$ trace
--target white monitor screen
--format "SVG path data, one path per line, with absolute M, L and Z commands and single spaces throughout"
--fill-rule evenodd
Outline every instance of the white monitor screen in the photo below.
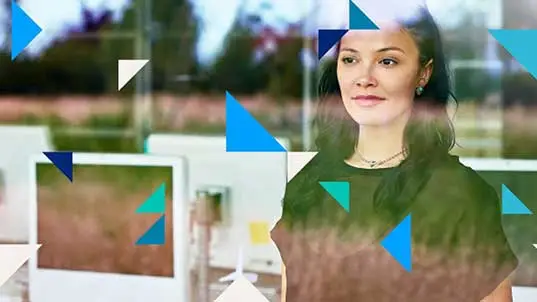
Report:
M 134 155 L 114 155 L 80 154 L 74 153 L 73 183 L 45 158 L 34 161 L 33 171 L 36 181 L 33 193 L 34 199 L 31 216 L 34 232 L 30 240 L 42 245 L 30 267 L 30 292 L 32 301 L 187 301 L 188 275 L 186 224 L 185 212 L 187 208 L 185 166 L 182 159 Z M 158 213 L 138 214 L 137 209 L 160 188 L 164 188 L 165 203 L 164 220 L 165 240 L 164 244 L 136 245 L 138 240 L 163 215 Z

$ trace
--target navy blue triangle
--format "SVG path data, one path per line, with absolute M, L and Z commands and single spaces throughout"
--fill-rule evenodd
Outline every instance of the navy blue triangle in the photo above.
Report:
M 318 57 L 319 61 L 338 41 L 349 31 L 347 29 L 319 29 L 318 34 Z
M 226 91 L 226 152 L 286 152 L 286 149 L 253 117 L 251 115 L 230 93 Z
M 136 243 L 136 245 L 163 245 L 165 242 L 165 215 L 162 215 L 144 234 L 140 237 Z
M 379 30 L 378 26 L 355 4 L 354 4 L 352 0 L 349 0 L 349 30 Z
M 73 152 L 43 152 L 44 155 L 53 163 L 55 167 L 59 170 L 72 182 L 73 180 Z

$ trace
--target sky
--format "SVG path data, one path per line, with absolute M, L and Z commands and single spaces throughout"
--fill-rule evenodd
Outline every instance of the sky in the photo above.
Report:
M 261 16 L 264 22 L 280 30 L 284 30 L 287 22 L 296 22 L 308 15 L 309 24 L 308 33 L 315 33 L 318 28 L 341 28 L 347 24 L 348 15 L 348 0 L 197 0 L 191 0 L 194 8 L 194 14 L 201 21 L 202 30 L 197 43 L 197 54 L 200 62 L 209 62 L 221 51 L 223 42 L 233 23 L 241 10 L 245 13 L 258 12 Z M 82 14 L 81 9 L 84 4 L 97 13 L 108 9 L 113 10 L 117 21 L 121 20 L 124 12 L 131 4 L 132 0 L 20 0 L 19 4 L 44 30 L 29 46 L 27 52 L 30 58 L 35 58 L 44 50 L 51 46 L 54 42 L 62 39 L 70 28 L 82 26 Z M 488 19 L 489 27 L 499 27 L 500 22 L 499 13 L 499 0 L 404 0 L 382 0 L 383 5 L 380 11 L 384 14 L 411 12 L 408 8 L 425 1 L 431 12 L 443 27 L 448 27 L 456 25 L 458 21 L 456 11 L 462 8 L 477 11 L 486 11 Z M 10 35 L 9 28 L 5 26 L 6 22 L 0 22 L 0 47 L 5 48 Z M 357 0 L 356 3 L 367 13 L 372 4 L 378 8 L 378 0 Z M 1 8 L 0 13 L 0 21 L 8 19 L 9 12 Z

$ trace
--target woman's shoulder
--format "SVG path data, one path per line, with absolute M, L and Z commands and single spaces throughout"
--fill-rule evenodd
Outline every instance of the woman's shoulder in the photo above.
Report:
M 303 185 L 306 183 L 311 183 L 316 182 L 328 176 L 329 172 L 330 165 L 327 164 L 328 158 L 324 153 L 317 152 L 313 158 L 295 175 L 292 179 L 288 180 L 288 186 L 294 187 L 298 185 Z
M 479 225 L 490 230 L 498 231 L 502 224 L 501 205 L 500 194 L 499 196 L 497 189 L 490 184 L 475 170 L 461 162 L 458 156 L 449 155 L 444 161 L 436 165 L 427 184 L 424 187 L 418 197 L 418 201 L 414 206 L 425 211 L 435 211 L 442 215 L 451 215 L 454 220 L 457 217 L 461 218 L 470 230 L 475 228 Z M 435 207 L 430 207 L 432 203 Z
M 459 156 L 448 154 L 447 157 L 436 165 L 431 177 L 429 184 L 433 190 L 443 194 L 456 195 L 460 200 L 465 201 L 471 200 L 474 202 L 496 202 L 498 196 L 494 187 L 487 182 L 477 171 L 461 162 Z
M 511 249 L 504 232 L 500 196 L 498 191 L 490 184 L 475 170 L 461 162 L 458 156 L 451 155 L 437 167 L 425 189 L 426 193 L 421 198 L 424 205 L 430 205 L 432 200 L 435 207 L 427 207 L 429 212 L 436 210 L 453 216 L 458 222 L 461 236 L 474 235 L 474 250 L 493 247 L 494 252 L 508 260 L 508 264 L 516 267 L 517 261 Z
M 288 180 L 285 190 L 283 202 L 288 209 L 295 208 L 299 204 L 303 207 L 307 208 L 313 202 L 317 201 L 319 197 L 323 194 L 324 190 L 320 184 L 323 181 L 334 181 L 334 174 L 338 175 L 337 161 L 332 160 L 324 153 L 318 152 L 293 178 Z

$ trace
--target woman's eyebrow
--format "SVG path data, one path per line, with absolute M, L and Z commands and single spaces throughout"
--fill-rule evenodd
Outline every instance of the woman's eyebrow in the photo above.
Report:
M 398 47 L 394 46 L 389 46 L 391 47 L 385 47 L 377 50 L 376 52 L 396 51 L 398 51 L 404 53 L 405 53 L 404 50 Z M 359 51 L 355 49 L 347 47 L 340 49 L 341 53 L 342 51 L 346 51 L 354 53 L 359 53 Z
M 342 52 L 342 51 L 346 51 L 354 53 L 358 53 L 359 52 L 355 49 L 346 47 L 339 50 Z
M 392 50 L 397 51 L 404 53 L 405 53 L 404 50 L 398 47 L 394 46 L 389 46 L 391 47 L 380 48 L 382 49 L 377 50 L 377 52 L 381 52 L 392 51 Z

